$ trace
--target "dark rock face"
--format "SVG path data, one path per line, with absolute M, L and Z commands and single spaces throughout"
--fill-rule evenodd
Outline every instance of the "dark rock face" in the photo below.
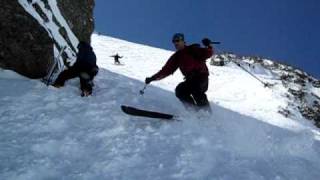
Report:
M 14 70 L 23 75 L 33 78 L 38 78 L 46 75 L 47 67 L 53 60 L 53 42 L 44 28 L 30 15 L 23 8 L 16 0 L 2 0 L 0 3 L 0 10 L 1 14 L 0 19 L 0 67 Z
M 48 70 L 54 62 L 54 44 L 60 51 L 61 46 L 59 46 L 56 40 L 52 39 L 47 30 L 31 15 L 19 4 L 18 0 L 0 0 L 0 10 L 1 14 L 0 19 L 0 67 L 13 70 L 21 74 L 31 78 L 41 78 L 47 75 Z M 89 41 L 94 28 L 93 16 L 94 0 L 57 0 L 58 6 L 62 15 L 73 32 L 79 40 L 85 41 Z M 39 3 L 43 3 L 46 9 L 50 11 L 49 0 L 42 0 L 37 3 L 33 4 L 34 9 L 38 12 L 44 22 L 49 21 L 49 18 L 41 10 Z M 70 45 L 70 39 L 67 38 L 65 27 L 58 23 L 56 23 L 59 28 L 59 32 L 64 38 L 66 42 Z M 70 46 L 73 51 L 77 51 L 75 48 Z M 32 3 L 32 1 L 27 1 L 27 3 Z M 54 18 L 53 22 L 58 22 Z M 67 56 L 62 57 L 67 58 Z
M 70 27 L 78 38 L 80 40 L 78 41 L 83 41 L 90 42 L 90 39 L 91 35 L 94 30 L 94 23 L 93 14 L 94 4 L 95 6 L 94 0 L 59 0 L 58 5 L 60 9 L 62 14 L 65 18 Z

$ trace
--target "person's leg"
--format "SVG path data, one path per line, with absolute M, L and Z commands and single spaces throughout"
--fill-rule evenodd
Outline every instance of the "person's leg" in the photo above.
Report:
M 81 72 L 79 76 L 80 80 L 80 88 L 82 92 L 81 96 L 88 96 L 92 94 L 92 86 L 91 81 L 92 83 L 90 75 L 86 72 Z
M 92 68 L 89 74 L 90 75 L 90 79 L 92 86 L 93 88 L 94 86 L 94 81 L 93 81 L 96 75 L 98 74 L 99 70 L 98 66 L 97 66 L 93 68 Z
M 201 109 L 205 109 L 210 112 L 211 112 L 211 109 L 210 104 L 207 97 L 206 92 L 208 89 L 208 78 L 200 78 L 195 81 L 194 82 L 192 88 L 191 93 L 195 101 L 197 106 Z
M 212 113 L 212 110 L 209 102 L 207 98 L 207 95 L 205 93 L 202 93 L 198 94 L 193 94 L 193 96 L 197 104 L 197 106 L 199 110 L 202 109 L 210 113 Z
M 176 97 L 185 105 L 195 105 L 194 99 L 192 98 L 189 85 L 186 81 L 181 83 L 176 87 L 175 91 Z
M 82 91 L 82 96 L 87 96 L 92 94 L 93 87 L 94 85 L 93 81 L 94 77 L 98 74 L 99 68 L 97 67 L 95 67 L 91 69 L 90 72 L 81 72 L 79 77 L 80 79 L 80 83 L 81 87 L 80 87 Z
M 66 81 L 70 79 L 74 78 L 78 76 L 78 72 L 73 68 L 71 68 L 66 70 L 65 70 L 59 74 L 58 78 L 56 80 L 53 85 L 53 86 L 57 87 L 61 87 L 64 86 L 65 82 Z

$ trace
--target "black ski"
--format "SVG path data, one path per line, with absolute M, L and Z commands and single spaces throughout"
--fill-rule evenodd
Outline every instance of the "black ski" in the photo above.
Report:
M 173 120 L 175 116 L 170 114 L 162 113 L 153 111 L 149 111 L 135 108 L 135 107 L 126 106 L 122 105 L 121 108 L 123 112 L 130 115 L 137 116 L 153 118 L 164 119 L 169 120 Z

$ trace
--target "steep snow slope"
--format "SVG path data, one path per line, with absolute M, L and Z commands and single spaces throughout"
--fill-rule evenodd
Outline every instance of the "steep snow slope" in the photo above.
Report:
M 93 45 L 98 57 L 98 63 L 102 68 L 95 81 L 95 91 L 93 97 L 83 98 L 79 97 L 78 80 L 69 81 L 63 89 L 48 88 L 39 81 L 25 79 L 10 71 L 0 70 L 0 179 L 106 179 L 252 179 L 318 179 L 320 172 L 320 154 L 319 131 L 302 118 L 286 119 L 277 113 L 278 107 L 285 103 L 281 93 L 284 89 L 279 85 L 272 90 L 263 88 L 258 82 L 232 64 L 222 67 L 210 67 L 211 75 L 211 85 L 208 94 L 214 111 L 211 117 L 204 113 L 186 112 L 174 95 L 174 87 L 183 79 L 179 72 L 163 81 L 157 82 L 148 87 L 144 96 L 140 96 L 138 92 L 144 86 L 143 79 L 160 69 L 172 52 L 127 42 L 108 37 L 93 35 Z M 122 103 L 140 107 L 174 113 L 180 116 L 181 122 L 168 122 L 128 116 L 122 113 L 119 107 Z M 115 66 L 110 55 L 116 53 L 124 54 L 123 66 Z M 275 80 L 271 73 L 262 73 L 271 82 Z
M 233 110 L 245 115 L 251 116 L 263 121 L 279 126 L 287 128 L 303 128 L 301 124 L 307 125 L 309 123 L 301 120 L 304 118 L 289 119 L 284 117 L 278 113 L 280 107 L 287 107 L 287 99 L 285 96 L 286 89 L 281 84 L 271 89 L 265 87 L 259 82 L 237 66 L 232 63 L 225 67 L 209 66 L 210 74 L 210 86 L 207 94 L 210 101 L 214 103 Z M 117 73 L 143 81 L 148 76 L 150 76 L 159 71 L 173 52 L 153 48 L 115 39 L 113 38 L 93 35 L 93 46 L 97 49 L 102 49 L 97 51 L 97 55 L 99 59 L 99 65 L 113 72 Z M 177 84 L 184 79 L 178 70 L 175 74 L 162 81 L 153 83 L 157 87 L 173 92 Z M 264 68 L 255 68 L 255 74 L 259 75 L 265 79 L 272 83 L 276 82 L 276 77 Z M 113 59 L 109 56 L 117 53 L 125 57 L 121 60 L 126 66 L 117 66 L 113 65 Z M 147 90 L 146 97 L 153 96 L 154 92 Z M 173 106 L 182 106 L 178 103 Z M 294 112 L 298 115 L 300 113 Z M 170 103 L 167 104 L 172 106 Z

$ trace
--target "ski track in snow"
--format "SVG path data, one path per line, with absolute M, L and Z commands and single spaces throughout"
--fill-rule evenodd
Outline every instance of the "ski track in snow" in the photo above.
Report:
M 10 71 L 0 70 L 0 180 L 75 179 L 156 179 L 217 179 L 226 180 L 241 179 L 245 180 L 276 179 L 306 179 L 317 180 L 320 174 L 320 146 L 318 138 L 319 131 L 302 118 L 286 119 L 277 114 L 277 108 L 285 103 L 281 94 L 284 90 L 280 85 L 271 90 L 263 88 L 261 84 L 233 65 L 222 67 L 210 67 L 211 74 L 210 78 L 211 82 L 208 95 L 213 107 L 213 113 L 211 117 L 203 112 L 197 113 L 187 112 L 175 97 L 174 88 L 182 79 L 182 75 L 178 72 L 162 81 L 153 83 L 146 91 L 144 96 L 139 96 L 139 90 L 143 88 L 145 76 L 150 76 L 161 68 L 172 52 L 128 42 L 108 37 L 93 35 L 93 45 L 98 57 L 98 62 L 101 69 L 95 81 L 96 86 L 92 97 L 80 98 L 79 80 L 75 79 L 67 82 L 64 88 L 58 89 L 47 87 L 41 82 L 24 78 Z M 132 105 L 137 107 L 177 114 L 182 121 L 165 122 L 165 121 L 126 116 L 120 109 L 121 104 Z M 123 55 L 124 66 L 115 66 L 110 56 L 116 53 Z

